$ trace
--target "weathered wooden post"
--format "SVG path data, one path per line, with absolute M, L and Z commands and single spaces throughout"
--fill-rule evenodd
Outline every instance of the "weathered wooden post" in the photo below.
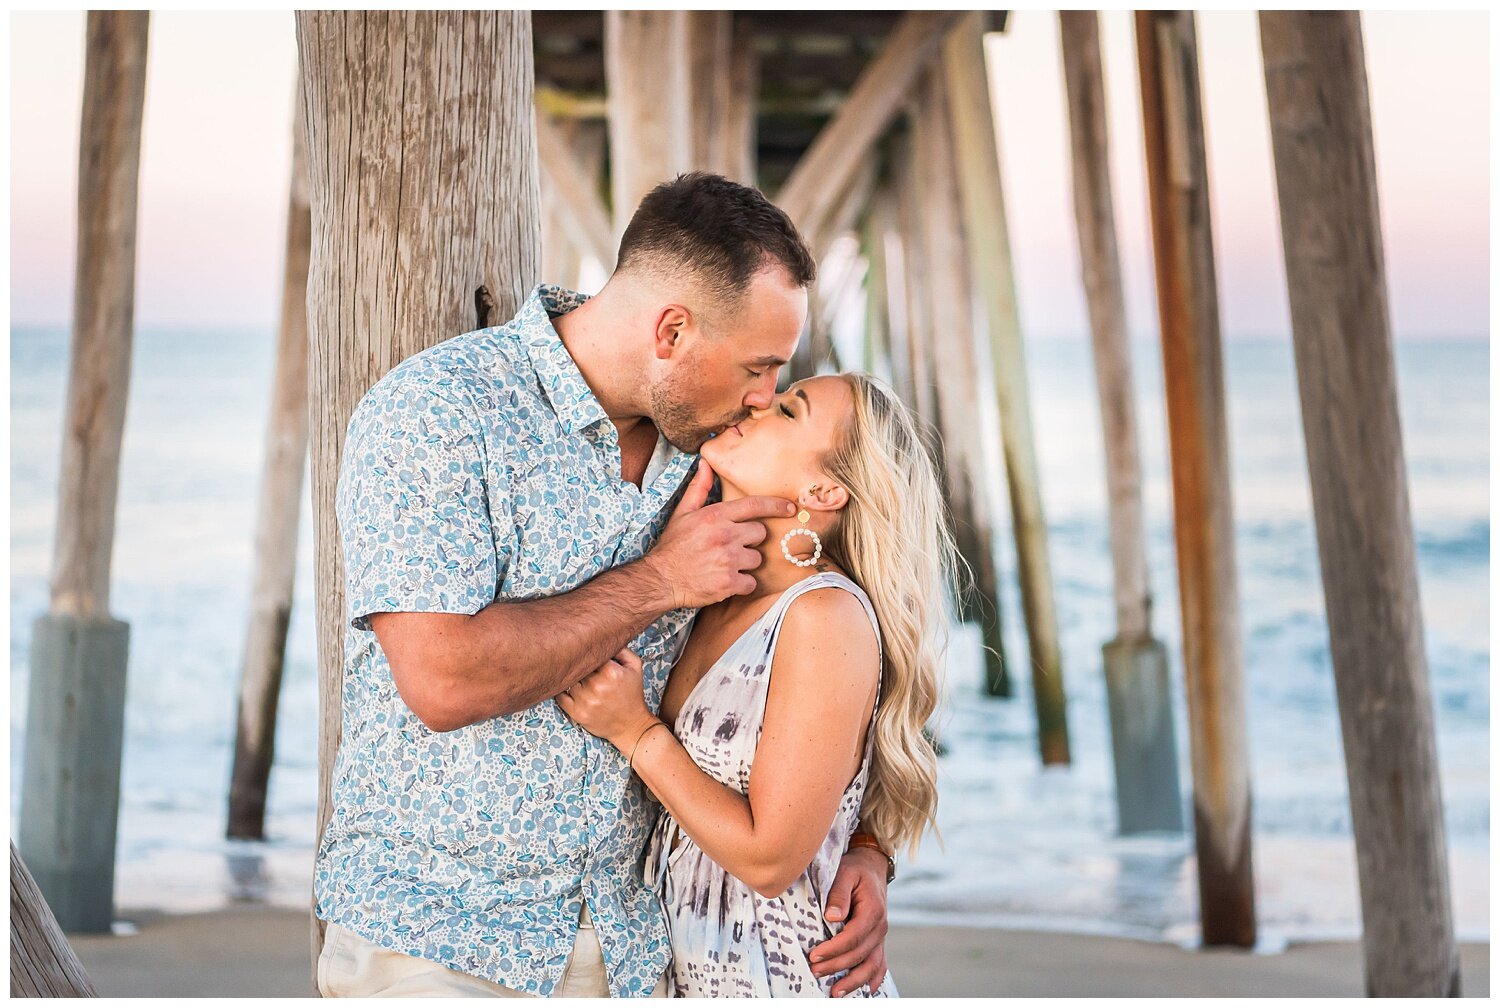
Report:
M 245 645 L 229 797 L 227 835 L 232 838 L 263 839 L 268 780 L 274 760 L 275 730 L 294 586 L 304 466 L 307 454 L 308 399 L 307 284 L 312 228 L 300 94 L 294 114 L 293 149 L 280 325 L 261 486 L 250 618 Z
M 1040 756 L 1044 766 L 1071 763 L 1063 670 L 1029 400 L 1026 370 L 984 47 L 984 11 L 970 11 L 945 41 L 943 56 L 949 113 L 972 277 L 978 289 L 982 326 L 988 333 L 1017 558 L 1023 616 L 1027 631 Z
M 544 171 L 540 176 L 542 235 L 542 263 L 540 275 L 544 282 L 558 284 L 570 288 L 574 288 L 581 261 L 580 249 L 571 240 L 566 222 L 567 210 L 556 186 L 552 184 L 549 175 Z M 568 131 L 563 127 L 559 127 L 565 136 Z
M 1203 944 L 1254 946 L 1256 935 L 1251 836 L 1251 812 L 1226 408 L 1194 19 L 1192 13 L 1143 11 L 1136 14 L 1136 35 L 1169 430 L 1176 544 L 1194 784 L 1194 816 Z
M 866 373 L 874 374 L 890 361 L 890 303 L 886 243 L 886 216 L 891 198 L 888 182 L 873 194 L 860 228 L 861 252 L 869 266 L 864 287 L 866 310 L 865 338 L 861 366 Z
M 693 146 L 692 119 L 689 90 L 688 12 L 669 10 L 609 10 L 605 12 L 605 72 L 607 92 L 612 210 L 615 236 L 620 236 L 642 198 L 656 185 L 692 167 Z
M 905 252 L 902 243 L 908 240 L 901 233 L 899 214 L 899 198 L 896 179 L 901 157 L 892 145 L 890 176 L 873 197 L 870 216 L 871 237 L 872 284 L 876 282 L 877 262 L 881 307 L 871 310 L 881 318 L 884 347 L 887 353 L 892 385 L 910 408 L 917 409 L 911 371 L 910 348 L 911 307 L 907 300 Z
M 777 194 L 776 202 L 807 236 L 820 231 L 868 157 L 874 144 L 891 124 L 909 98 L 919 75 L 939 53 L 943 39 L 964 12 L 954 11 L 907 11 L 891 32 L 878 55 L 866 67 L 833 118 L 819 132 Z
M 875 146 L 909 99 L 918 76 L 936 56 L 947 32 L 963 12 L 909 11 L 892 29 L 876 57 L 866 66 L 833 117 L 820 130 L 774 198 L 807 238 L 816 258 L 843 229 L 833 218 L 864 202 L 858 195 L 860 172 L 869 172 Z M 784 373 L 791 381 L 813 374 L 819 361 L 827 358 L 830 345 L 822 336 L 811 311 L 808 337 L 799 342 L 798 351 Z
M 758 57 L 746 23 L 729 10 L 685 10 L 688 69 L 687 97 L 692 125 L 690 168 L 716 173 L 747 185 L 754 185 L 756 120 L 758 112 Z
M 1117 633 L 1103 648 L 1116 790 L 1117 824 L 1122 835 L 1150 831 L 1180 831 L 1184 828 L 1166 647 L 1152 635 L 1150 622 L 1152 599 L 1148 581 L 1140 466 L 1122 280 L 1117 246 L 1111 187 L 1108 131 L 1097 11 L 1059 12 L 1063 63 L 1068 99 L 1073 170 L 1073 190 L 1083 281 L 1087 298 L 1104 441 Z
M 726 177 L 750 186 L 758 186 L 757 144 L 760 77 L 760 59 L 754 45 L 753 32 L 744 20 L 736 18 L 732 26 L 729 78 L 729 104 L 715 131 L 712 155 Z
M 139 160 L 149 21 L 146 12 L 94 11 L 88 14 L 78 187 L 78 239 L 68 395 L 61 462 L 49 609 L 33 625 L 18 847 L 64 931 L 107 932 L 111 927 L 129 626 L 110 615 L 110 577 L 120 459 L 132 347 Z
M 966 617 L 979 622 L 986 665 L 986 691 L 992 695 L 1008 695 L 1009 686 L 1001 632 L 999 582 L 992 532 L 994 506 L 988 495 L 976 419 L 979 415 L 979 381 L 971 267 L 966 245 L 972 225 L 964 219 L 959 197 L 957 164 L 948 110 L 950 98 L 942 65 L 934 65 L 924 75 L 912 128 L 922 241 L 918 256 L 925 258 L 926 315 L 937 381 L 936 406 L 945 449 L 945 469 L 959 550 L 974 578 L 974 591 L 964 607 Z
M 317 574 L 320 719 L 318 836 L 329 817 L 331 773 L 341 728 L 342 644 L 346 626 L 344 576 L 334 497 L 344 433 L 352 409 L 372 384 L 403 358 L 453 335 L 510 318 L 537 277 L 539 254 L 539 198 L 534 147 L 532 34 L 528 12 L 385 12 L 332 11 L 297 14 L 313 212 L 313 247 L 309 286 L 312 492 Z M 321 945 L 321 926 L 314 921 L 314 962 Z
M 87 974 L 12 842 L 10 847 L 11 931 L 10 969 L 10 997 L 93 997 L 97 995 Z
M 900 237 L 903 282 L 900 294 L 903 303 L 907 344 L 906 368 L 909 381 L 909 403 L 935 432 L 940 429 L 936 403 L 936 383 L 932 366 L 930 302 L 927 265 L 923 248 L 925 230 L 923 223 L 914 134 L 917 106 L 914 102 L 907 118 L 908 130 L 893 143 L 892 175 L 896 198 L 896 213 Z M 946 449 L 941 449 L 940 456 L 946 457 Z
M 605 139 L 603 122 L 572 117 L 555 120 L 538 103 L 537 112 L 537 141 L 542 222 L 542 282 L 558 284 L 570 289 L 578 289 L 584 256 L 593 256 L 607 273 L 613 270 L 616 249 L 612 228 L 600 197 Z
M 555 233 L 578 253 L 593 256 L 608 274 L 614 268 L 617 245 L 613 227 L 598 194 L 598 181 L 603 158 L 604 139 L 602 130 L 574 121 L 570 127 L 560 126 L 542 107 L 536 109 L 536 144 L 544 202 L 544 257 Z M 547 267 L 543 275 L 548 283 L 563 279 L 551 273 L 552 269 L 566 269 L 573 261 L 566 259 Z M 550 207 L 545 204 L 551 193 L 554 198 Z
M 1363 947 L 1367 994 L 1376 997 L 1457 997 L 1460 977 L 1454 934 L 1441 793 L 1397 392 L 1360 15 L 1355 11 L 1261 12 L 1260 26 L 1304 432 L 1346 762 L 1364 924 Z
M 804 234 L 820 269 L 810 303 L 807 324 L 807 338 L 800 342 L 792 370 L 797 378 L 815 374 L 822 366 L 834 371 L 841 370 L 832 338 L 832 326 L 837 303 L 849 273 L 826 270 L 828 256 L 836 241 L 855 228 L 868 207 L 879 170 L 877 151 L 873 151 L 856 170 L 846 191 L 840 195 L 832 209 L 820 218 L 815 229 Z

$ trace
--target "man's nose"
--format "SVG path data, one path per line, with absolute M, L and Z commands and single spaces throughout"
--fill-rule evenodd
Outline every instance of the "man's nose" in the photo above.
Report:
M 747 395 L 743 401 L 748 408 L 756 410 L 764 410 L 769 409 L 775 395 L 776 380 L 775 375 L 777 369 L 773 368 L 766 373 L 761 382 Z

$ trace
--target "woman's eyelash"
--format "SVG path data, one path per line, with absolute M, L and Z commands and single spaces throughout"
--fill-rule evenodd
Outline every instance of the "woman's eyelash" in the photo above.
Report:
M 785 404 L 780 404 L 779 408 L 781 412 L 789 418 L 794 418 L 793 413 L 789 410 Z

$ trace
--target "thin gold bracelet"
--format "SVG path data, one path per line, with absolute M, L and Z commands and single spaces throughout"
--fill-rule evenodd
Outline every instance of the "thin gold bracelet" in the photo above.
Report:
M 633 772 L 633 759 L 644 736 L 651 730 L 656 727 L 667 727 L 665 723 L 659 719 L 654 721 L 644 729 L 638 736 L 633 746 L 627 762 L 629 767 Z

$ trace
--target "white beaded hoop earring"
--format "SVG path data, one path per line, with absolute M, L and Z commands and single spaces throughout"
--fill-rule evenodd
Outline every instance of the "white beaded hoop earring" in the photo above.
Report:
M 801 567 L 808 567 L 814 565 L 821 557 L 822 544 L 819 536 L 812 530 L 805 527 L 790 529 L 781 539 L 781 549 L 785 558 L 794 565 Z M 790 553 L 789 546 L 791 539 L 796 536 L 807 536 L 813 541 L 814 551 L 810 558 L 801 560 L 797 559 Z M 797 515 L 798 519 L 804 526 L 811 516 L 806 510 L 802 508 Z

